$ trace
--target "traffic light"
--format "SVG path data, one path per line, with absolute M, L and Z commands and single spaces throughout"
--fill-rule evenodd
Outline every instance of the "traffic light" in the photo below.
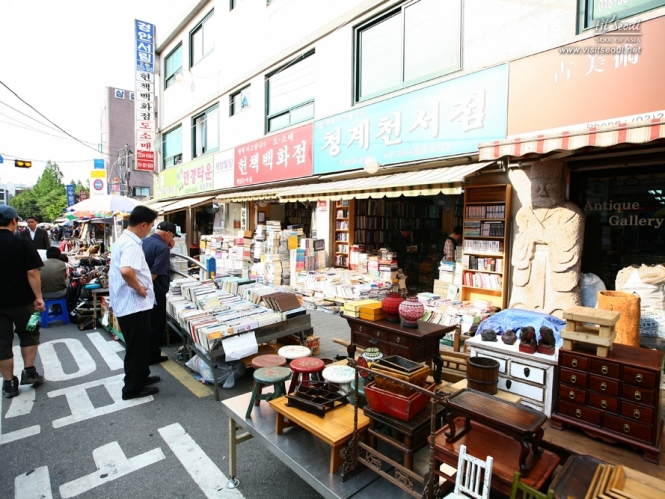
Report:
M 15 167 L 24 168 L 30 168 L 32 167 L 32 163 L 31 161 L 21 160 L 14 160 L 15 166 Z

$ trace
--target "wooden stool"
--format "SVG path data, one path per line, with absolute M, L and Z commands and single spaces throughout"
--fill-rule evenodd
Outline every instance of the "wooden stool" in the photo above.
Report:
M 292 360 L 290 364 L 290 368 L 293 372 L 292 378 L 289 386 L 288 393 L 293 393 L 298 383 L 298 382 L 302 382 L 305 387 L 310 379 L 310 375 L 318 375 L 318 379 L 321 379 L 320 375 L 326 364 L 320 359 L 312 357 L 304 357 Z
M 286 359 L 281 356 L 273 354 L 265 354 L 254 357 L 251 362 L 253 370 L 257 370 L 264 367 L 282 367 L 286 366 Z M 260 403 L 260 400 L 255 400 L 255 404 L 257 407 Z M 256 385 L 256 380 L 254 380 L 252 389 L 253 391 Z M 262 387 L 259 387 L 259 394 L 262 394 Z
M 260 368 L 254 372 L 255 385 L 252 392 L 252 396 L 249 404 L 245 418 L 249 419 L 253 408 L 256 402 L 262 400 L 268 401 L 286 395 L 285 382 L 291 375 L 291 370 L 285 367 L 277 366 L 272 367 L 266 367 Z M 274 386 L 274 393 L 263 394 L 261 389 L 265 386 Z
M 279 355 L 285 358 L 289 361 L 299 358 L 307 357 L 311 356 L 311 350 L 307 347 L 299 345 L 288 345 L 281 347 L 278 351 L 278 355 Z
M 617 312 L 578 306 L 575 306 L 568 309 L 563 312 L 563 318 L 566 319 L 566 329 L 561 331 L 561 336 L 564 340 L 562 349 L 567 350 L 573 350 L 573 342 L 579 342 L 591 344 L 596 346 L 596 355 L 599 357 L 607 357 L 617 336 L 615 328 L 616 324 L 620 318 L 620 314 Z
M 355 378 L 355 369 L 348 366 L 338 365 L 329 366 L 324 369 L 322 373 L 322 377 L 326 382 L 338 384 L 340 388 L 344 390 L 348 396 L 351 394 L 351 383 Z

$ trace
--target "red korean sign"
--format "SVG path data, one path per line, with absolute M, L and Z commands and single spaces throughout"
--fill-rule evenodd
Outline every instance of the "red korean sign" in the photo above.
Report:
M 139 150 L 136 154 L 136 170 L 147 171 L 154 171 L 154 151 L 149 151 Z
M 235 186 L 243 186 L 287 179 L 311 176 L 313 169 L 312 153 L 313 131 L 313 124 L 309 124 L 302 127 L 273 135 L 264 138 L 235 148 Z

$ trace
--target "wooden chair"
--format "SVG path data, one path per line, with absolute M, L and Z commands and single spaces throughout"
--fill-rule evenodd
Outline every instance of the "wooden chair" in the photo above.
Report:
M 522 492 L 521 499 L 554 499 L 554 490 L 550 489 L 548 490 L 547 494 L 538 491 L 526 485 L 521 482 L 521 472 L 516 472 L 513 479 L 512 488 L 511 492 L 510 499 L 517 499 L 518 490 Z
M 489 499 L 490 487 L 493 463 L 493 456 L 487 456 L 487 460 L 483 461 L 466 453 L 466 445 L 461 445 L 458 460 L 458 467 L 456 475 L 454 491 L 446 496 L 446 499 L 461 499 L 465 498 L 482 499 Z

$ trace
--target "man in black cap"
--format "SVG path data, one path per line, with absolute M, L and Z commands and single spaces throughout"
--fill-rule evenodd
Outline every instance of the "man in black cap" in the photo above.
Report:
M 18 212 L 8 205 L 0 205 L 0 274 L 4 280 L 0 289 L 0 373 L 3 379 L 2 393 L 7 399 L 19 395 L 19 379 L 14 375 L 13 348 L 14 332 L 18 336 L 24 366 L 20 381 L 21 385 L 31 384 L 36 385 L 43 383 L 44 379 L 36 370 L 34 363 L 39 343 L 40 332 L 38 327 L 33 331 L 27 331 L 26 327 L 31 316 L 35 310 L 43 311 L 45 307 L 42 297 L 39 269 L 43 264 L 42 260 L 33 245 L 28 239 L 14 235 L 18 222 Z
M 151 312 L 150 346 L 149 351 L 149 364 L 156 364 L 168 360 L 167 356 L 161 354 L 160 345 L 166 326 L 166 295 L 169 289 L 170 275 L 170 250 L 175 244 L 174 237 L 181 237 L 177 232 L 177 226 L 171 222 L 163 221 L 157 225 L 155 232 L 143 240 L 142 246 L 152 277 L 155 295 L 155 304 Z

